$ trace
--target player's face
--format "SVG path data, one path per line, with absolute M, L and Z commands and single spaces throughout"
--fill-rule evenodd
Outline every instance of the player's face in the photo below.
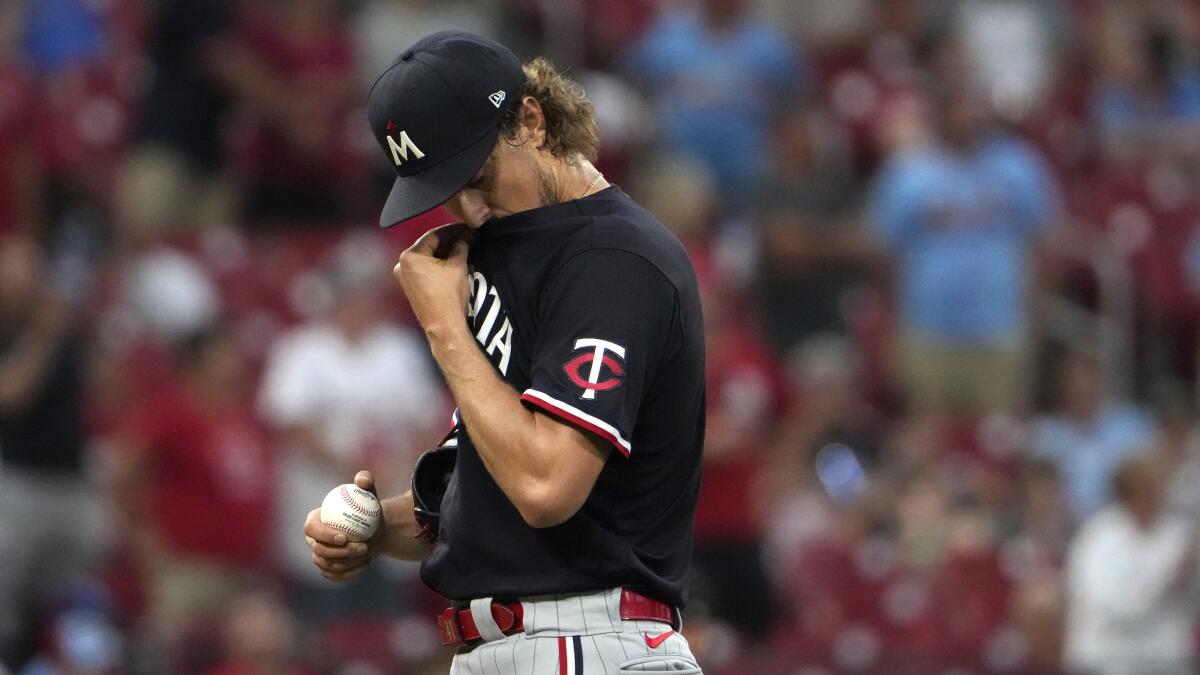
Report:
M 477 228 L 492 217 L 502 217 L 549 204 L 545 186 L 549 153 L 537 150 L 537 143 L 526 128 L 518 129 L 515 139 L 500 138 L 491 154 L 468 185 L 443 205 L 459 219 L 473 228 Z
M 461 221 L 476 229 L 494 215 L 489 200 L 494 180 L 494 172 L 490 166 L 494 162 L 490 156 L 468 185 L 457 193 L 443 205 Z

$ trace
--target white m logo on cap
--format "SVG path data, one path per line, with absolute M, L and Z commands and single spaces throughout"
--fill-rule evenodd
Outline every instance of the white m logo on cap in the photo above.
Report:
M 411 151 L 415 159 L 419 159 L 425 156 L 423 152 L 417 147 L 407 134 L 407 132 L 403 130 L 399 132 L 399 143 L 390 135 L 386 136 L 393 160 L 394 164 L 398 166 L 409 159 L 409 152 Z

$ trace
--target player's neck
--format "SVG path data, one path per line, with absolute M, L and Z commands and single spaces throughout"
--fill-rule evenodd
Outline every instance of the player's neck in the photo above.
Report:
M 602 175 L 588 159 L 581 157 L 577 157 L 571 161 L 553 159 L 538 172 L 540 200 L 543 206 L 579 199 L 606 187 L 609 185 Z

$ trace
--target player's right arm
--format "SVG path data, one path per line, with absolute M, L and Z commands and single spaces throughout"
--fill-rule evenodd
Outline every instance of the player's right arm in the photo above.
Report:
M 423 538 L 418 538 L 419 529 L 413 515 L 413 499 L 410 491 L 398 496 L 381 500 L 383 513 L 381 526 L 376 535 L 366 542 L 350 542 L 343 533 L 320 523 L 319 508 L 308 513 L 304 528 L 306 540 L 313 553 L 313 562 L 325 578 L 334 581 L 349 581 L 363 572 L 373 559 L 382 555 L 400 560 L 421 561 L 428 555 L 430 549 Z M 365 490 L 375 492 L 372 474 L 361 470 L 355 477 L 355 484 Z

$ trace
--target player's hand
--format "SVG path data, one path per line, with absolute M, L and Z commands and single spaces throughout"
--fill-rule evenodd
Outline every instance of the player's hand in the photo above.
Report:
M 468 230 L 461 222 L 435 228 L 426 233 L 402 254 L 394 269 L 394 275 L 408 298 L 418 322 L 427 330 L 459 324 L 465 325 L 465 313 L 469 294 L 467 260 L 469 247 L 463 236 Z
M 339 582 L 349 581 L 363 572 L 374 558 L 386 548 L 385 540 L 387 528 L 385 522 L 381 522 L 374 536 L 366 542 L 350 542 L 344 533 L 321 523 L 319 507 L 308 513 L 304 527 L 306 541 L 313 554 L 313 562 L 326 579 Z M 353 482 L 360 488 L 375 493 L 373 478 L 369 471 L 359 471 Z

